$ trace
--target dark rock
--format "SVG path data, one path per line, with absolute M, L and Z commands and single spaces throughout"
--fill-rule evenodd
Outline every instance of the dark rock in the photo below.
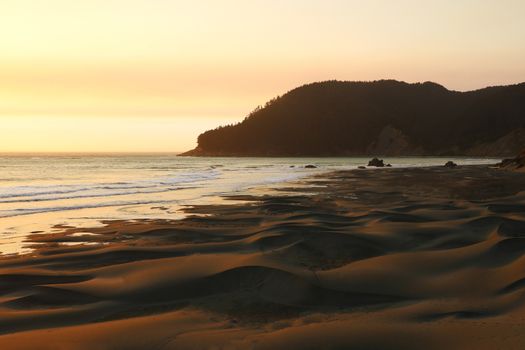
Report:
M 358 169 L 366 169 L 366 167 L 364 166 L 358 166 Z
M 290 165 L 290 168 L 295 168 L 295 166 L 294 165 Z
M 368 166 L 379 167 L 383 167 L 385 166 L 384 161 L 377 158 L 373 158 L 373 159 L 369 161 Z
M 525 169 L 525 151 L 524 149 L 517 157 L 508 159 L 504 159 L 502 162 L 497 164 L 497 167 L 506 169 L 524 171 Z
M 451 168 L 457 167 L 457 164 L 452 161 L 448 161 L 444 166 L 444 167 Z
M 166 211 L 170 209 L 169 208 L 164 206 L 153 206 L 155 207 L 151 207 L 151 209 L 154 209 Z
M 392 165 L 390 164 L 386 164 L 386 167 L 392 167 Z
M 317 166 L 309 164 L 310 165 L 306 165 L 305 168 L 310 169 L 317 168 Z

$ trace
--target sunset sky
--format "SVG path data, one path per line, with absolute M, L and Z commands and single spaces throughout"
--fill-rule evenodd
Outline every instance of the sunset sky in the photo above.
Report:
M 370 80 L 390 78 L 412 82 L 433 80 L 457 91 L 525 81 L 525 1 L 521 0 L 369 0 L 221 0 L 180 1 L 176 0 L 0 0 L 0 152 L 21 151 L 183 151 L 194 147 L 197 135 L 203 131 L 221 124 L 238 121 L 258 105 L 299 85 L 318 80 Z

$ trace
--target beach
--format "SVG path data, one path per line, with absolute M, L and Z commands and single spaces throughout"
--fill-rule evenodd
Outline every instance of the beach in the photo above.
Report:
M 441 166 L 337 171 L 311 174 L 306 187 L 298 179 L 269 191 L 224 195 L 221 203 L 185 205 L 183 219 L 106 220 L 96 227 L 57 226 L 52 233 L 38 232 L 28 237 L 32 249 L 24 254 L 0 257 L 0 347 L 4 349 L 315 349 L 496 349 L 522 349 L 525 342 L 525 174 L 479 165 L 465 165 L 449 169 Z

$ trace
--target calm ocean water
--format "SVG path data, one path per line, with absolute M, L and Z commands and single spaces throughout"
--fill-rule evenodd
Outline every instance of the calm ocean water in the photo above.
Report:
M 242 193 L 253 188 L 297 180 L 315 174 L 342 169 L 352 169 L 367 162 L 366 158 L 206 158 L 178 157 L 169 154 L 157 155 L 5 155 L 0 155 L 0 252 L 7 254 L 29 251 L 24 246 L 25 236 L 34 231 L 52 232 L 54 225 L 69 225 L 83 227 L 92 227 L 100 224 L 100 220 L 125 219 L 174 219 L 184 217 L 181 208 L 185 205 L 219 203 L 222 195 Z M 452 158 L 385 158 L 386 161 L 397 167 L 439 165 Z M 455 158 L 458 164 L 486 164 L 496 162 L 492 159 L 477 159 Z M 305 164 L 315 164 L 318 169 L 304 169 Z

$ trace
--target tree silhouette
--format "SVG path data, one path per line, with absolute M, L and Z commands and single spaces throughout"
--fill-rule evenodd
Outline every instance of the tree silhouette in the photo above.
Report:
M 493 141 L 517 129 L 525 127 L 525 83 L 509 86 L 488 88 L 467 92 L 450 91 L 438 84 L 430 82 L 412 84 L 391 80 L 382 80 L 371 82 L 354 82 L 328 81 L 304 85 L 269 101 L 263 107 L 258 106 L 241 122 L 233 125 L 223 126 L 205 132 L 198 137 L 198 153 L 218 155 L 281 156 L 365 155 L 386 126 L 399 130 L 413 147 L 428 155 L 460 154 L 466 149 L 480 143 Z

